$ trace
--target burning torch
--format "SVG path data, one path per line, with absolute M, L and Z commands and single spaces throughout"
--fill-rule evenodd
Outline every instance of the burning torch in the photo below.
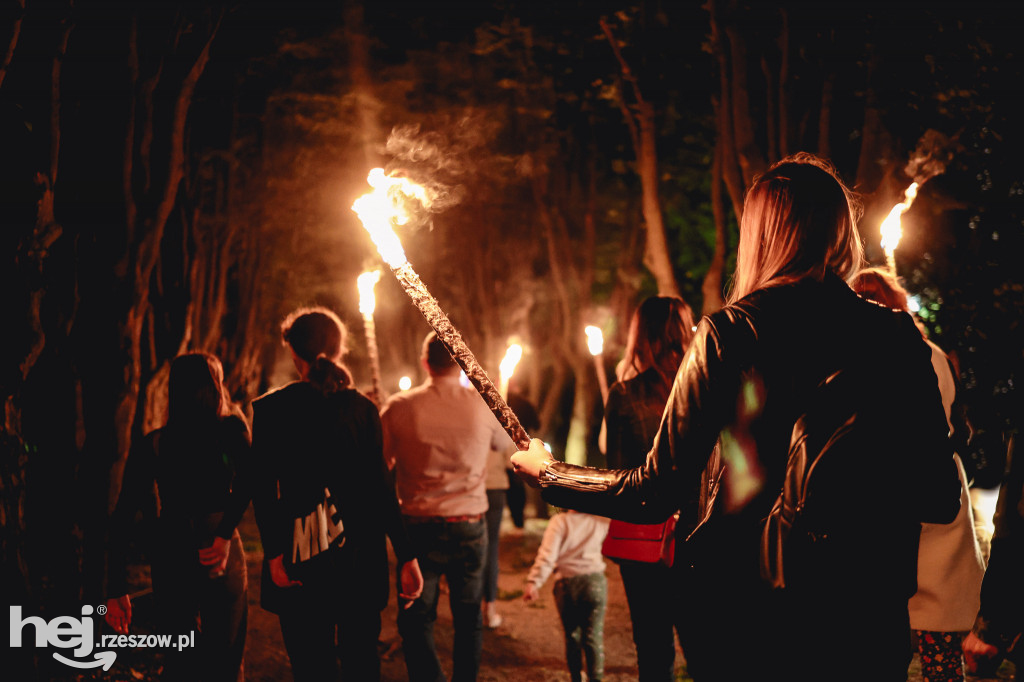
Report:
M 504 357 L 499 366 L 500 390 L 501 395 L 507 399 L 508 395 L 510 380 L 522 356 L 523 349 L 521 345 L 517 344 L 511 344 L 507 349 Z
M 387 176 L 382 168 L 375 168 L 368 174 L 367 183 L 375 189 L 356 200 L 352 207 L 375 244 L 381 256 L 389 266 L 399 282 L 483 399 L 508 435 L 521 450 L 527 449 L 530 441 L 529 436 L 462 338 L 407 260 L 402 245 L 392 226 L 408 223 L 409 216 L 404 207 L 406 201 L 413 200 L 425 206 L 429 201 L 426 188 L 405 178 Z
M 376 340 L 374 316 L 375 304 L 374 286 L 380 277 L 380 270 L 363 272 L 357 279 L 357 286 L 359 293 L 359 310 L 363 317 L 368 356 L 371 368 L 374 401 L 380 403 L 384 398 L 381 382 L 378 349 Z
M 882 223 L 880 229 L 882 237 L 881 245 L 886 255 L 887 265 L 892 275 L 897 275 L 894 253 L 902 235 L 901 217 L 911 206 L 917 194 L 918 183 L 912 182 L 905 192 L 904 201 L 895 205 Z
M 603 335 L 600 328 L 589 324 L 584 330 L 587 337 L 587 342 L 589 351 L 593 358 L 597 374 L 603 403 L 606 403 L 608 396 L 608 384 L 603 359 Z

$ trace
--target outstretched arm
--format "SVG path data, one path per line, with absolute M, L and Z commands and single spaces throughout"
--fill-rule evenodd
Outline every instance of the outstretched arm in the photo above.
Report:
M 734 418 L 740 379 L 740 368 L 737 362 L 729 362 L 724 356 L 718 332 L 710 318 L 705 318 L 701 323 L 675 380 L 658 434 L 644 466 L 630 469 L 600 469 L 573 465 L 552 460 L 538 443 L 531 443 L 529 450 L 513 455 L 513 463 L 518 473 L 529 485 L 542 487 L 544 499 L 553 505 L 638 523 L 659 523 L 694 501 L 687 497 L 695 492 L 722 428 Z M 745 329 L 742 320 L 730 324 L 740 330 L 735 346 L 742 346 Z M 722 313 L 737 314 L 728 309 Z

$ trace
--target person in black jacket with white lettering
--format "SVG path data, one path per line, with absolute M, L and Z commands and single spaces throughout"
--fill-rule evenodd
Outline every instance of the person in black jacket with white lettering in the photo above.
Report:
M 253 453 L 257 468 L 256 513 L 265 555 L 261 597 L 261 606 L 279 615 L 283 637 L 296 681 L 336 679 L 339 656 L 344 679 L 376 681 L 381 676 L 377 645 L 381 625 L 380 612 L 388 602 L 389 576 L 385 534 L 389 537 L 401 567 L 401 598 L 409 603 L 418 598 L 423 583 L 383 461 L 380 418 L 374 403 L 353 388 L 349 371 L 339 363 L 344 351 L 345 328 L 336 315 L 325 307 L 295 310 L 282 325 L 283 340 L 291 351 L 300 379 L 260 397 L 253 404 Z
M 909 315 L 890 311 L 859 298 L 845 282 L 862 266 L 862 249 L 849 193 L 828 163 L 804 153 L 776 164 L 753 183 L 744 202 L 735 279 L 725 308 L 702 319 L 675 379 L 658 435 L 643 467 L 613 470 L 591 469 L 553 461 L 538 441 L 513 456 L 513 464 L 529 484 L 540 485 L 548 503 L 639 523 L 662 522 L 679 508 L 684 544 L 676 550 L 687 571 L 679 578 L 690 583 L 686 608 L 699 628 L 699 664 L 689 671 L 695 680 L 905 680 L 911 653 L 907 600 L 916 590 L 916 565 L 921 522 L 949 523 L 960 508 L 960 485 L 929 350 Z M 807 582 L 773 590 L 761 576 L 760 542 L 765 519 L 782 488 L 794 426 L 824 380 L 839 370 L 870 372 L 873 389 L 860 408 L 885 418 L 885 428 L 872 429 L 877 447 L 843 464 L 850 475 L 827 496 L 833 506 L 846 511 L 803 567 Z

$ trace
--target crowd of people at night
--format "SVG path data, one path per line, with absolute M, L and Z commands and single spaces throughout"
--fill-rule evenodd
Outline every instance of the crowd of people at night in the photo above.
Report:
M 436 334 L 426 335 L 420 356 L 428 379 L 378 405 L 358 391 L 345 364 L 346 328 L 334 311 L 320 307 L 296 309 L 280 326 L 299 378 L 252 401 L 251 423 L 226 395 L 220 360 L 206 353 L 181 354 L 170 366 L 167 424 L 135 443 L 128 459 L 110 533 L 106 622 L 125 634 L 133 619 L 125 572 L 132 521 L 140 509 L 149 518 L 152 583 L 161 629 L 198 632 L 198 647 L 167 653 L 162 676 L 169 679 L 241 680 L 247 627 L 246 561 L 237 526 L 251 501 L 263 550 L 260 607 L 277 615 L 294 680 L 380 680 L 378 642 L 392 581 L 398 592 L 397 626 L 410 682 L 478 679 L 484 628 L 501 626 L 497 607 L 498 533 L 506 503 L 521 528 L 523 481 L 554 508 L 523 591 L 532 601 L 552 575 L 570 680 L 600 681 L 604 672 L 603 625 L 608 597 L 604 545 L 610 521 L 669 529 L 671 554 L 652 561 L 615 558 L 627 599 L 640 682 L 675 680 L 677 643 L 693 680 L 905 680 L 915 651 L 928 682 L 964 680 L 966 670 L 992 671 L 1003 658 L 1020 664 L 1024 623 L 1024 468 L 1011 441 L 991 539 L 980 538 L 963 461 L 970 428 L 956 409 L 957 368 L 908 312 L 908 294 L 891 272 L 866 266 L 857 225 L 859 203 L 827 162 L 803 153 L 779 162 L 757 179 L 745 197 L 735 273 L 724 308 L 695 322 L 689 305 L 677 296 L 653 296 L 640 303 L 629 321 L 625 353 L 604 407 L 605 470 L 557 461 L 538 438 L 519 451 L 475 391 L 460 384 L 458 366 Z M 434 633 L 439 598 L 448 593 L 455 639 L 450 662 L 439 658 Z M 803 496 L 781 532 L 769 524 L 802 488 Z M 509 399 L 531 433 L 539 427 L 531 405 Z M 825 426 L 832 401 L 846 410 L 837 426 Z

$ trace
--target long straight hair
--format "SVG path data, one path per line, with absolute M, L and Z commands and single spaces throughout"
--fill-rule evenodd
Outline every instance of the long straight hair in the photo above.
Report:
M 661 383 L 667 395 L 682 359 L 693 337 L 693 314 L 687 303 L 678 297 L 652 296 L 644 300 L 634 313 L 630 322 L 621 380 L 629 379 L 649 369 L 654 369 L 661 379 Z
M 223 383 L 223 369 L 220 360 L 214 355 L 203 352 L 191 352 L 177 356 L 171 363 L 168 385 L 168 424 L 178 428 L 208 424 L 232 413 L 231 402 Z
M 790 283 L 808 277 L 820 280 L 830 271 L 847 281 L 864 265 L 863 249 L 856 226 L 860 211 L 859 203 L 829 163 L 811 154 L 801 153 L 783 159 L 756 180 L 746 195 L 741 222 L 736 271 L 728 302 L 732 303 L 759 289 Z

